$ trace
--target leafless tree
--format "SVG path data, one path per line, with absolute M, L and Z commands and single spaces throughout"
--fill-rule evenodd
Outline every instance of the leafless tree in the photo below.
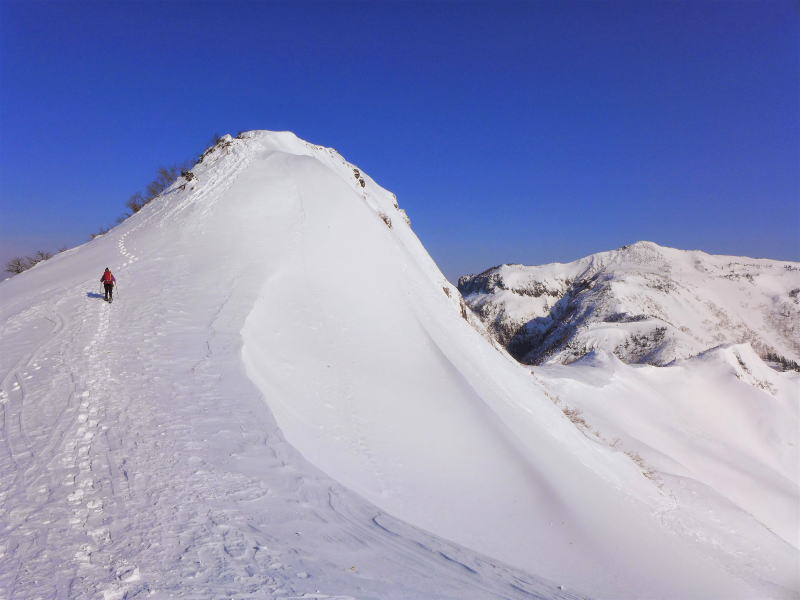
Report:
M 145 199 L 143 198 L 141 194 L 137 192 L 130 197 L 125 205 L 131 210 L 132 214 L 138 212 L 146 203 Z
M 102 227 L 96 232 L 91 234 L 90 239 L 90 240 L 95 238 L 108 232 L 110 228 L 106 227 Z
M 15 257 L 8 261 L 6 265 L 5 270 L 13 274 L 17 274 L 27 270 L 30 266 L 27 259 L 23 257 Z
M 146 202 L 149 202 L 160 194 L 172 184 L 179 176 L 182 170 L 182 166 L 163 167 L 159 168 L 157 177 L 147 186 Z

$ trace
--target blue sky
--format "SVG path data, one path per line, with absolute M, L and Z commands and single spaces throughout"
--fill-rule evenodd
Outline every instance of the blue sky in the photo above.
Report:
M 198 156 L 213 134 L 252 129 L 291 130 L 313 142 L 332 146 L 397 195 L 424 244 L 450 278 L 504 262 L 538 263 L 570 260 L 642 239 L 717 253 L 800 260 L 800 108 L 800 18 L 794 2 L 374 2 L 2 2 L 0 14 L 0 257 L 79 243 L 123 212 L 126 198 L 149 182 L 158 166 Z

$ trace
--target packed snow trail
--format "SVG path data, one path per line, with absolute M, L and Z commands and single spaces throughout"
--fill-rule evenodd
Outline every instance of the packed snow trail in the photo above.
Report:
M 391 196 L 333 152 L 282 133 L 259 132 L 224 141 L 195 169 L 195 181 L 181 182 L 108 234 L 48 261 L 0 285 L 3 393 L 0 590 L 10 598 L 256 597 L 407 598 L 574 598 L 576 589 L 596 596 L 670 598 L 747 597 L 786 594 L 758 581 L 741 582 L 731 566 L 710 559 L 701 540 L 681 539 L 658 524 L 657 512 L 666 501 L 626 456 L 591 443 L 544 397 L 531 375 L 496 350 L 462 318 L 457 297 L 405 223 Z M 96 297 L 97 278 L 106 264 L 116 273 L 122 293 L 112 307 Z

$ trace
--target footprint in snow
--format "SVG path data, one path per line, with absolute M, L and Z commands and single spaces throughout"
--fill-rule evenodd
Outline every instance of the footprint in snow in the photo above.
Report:
M 74 556 L 74 559 L 79 562 L 83 562 L 87 563 L 91 561 L 91 554 L 95 549 L 88 545 L 84 545 L 81 549 L 76 552 Z
M 75 491 L 68 495 L 67 499 L 70 503 L 74 504 L 79 503 L 82 499 L 84 495 L 84 490 L 78 487 Z
M 101 527 L 96 529 L 89 532 L 89 534 L 96 542 L 99 539 L 105 541 L 110 541 L 110 533 L 107 527 Z

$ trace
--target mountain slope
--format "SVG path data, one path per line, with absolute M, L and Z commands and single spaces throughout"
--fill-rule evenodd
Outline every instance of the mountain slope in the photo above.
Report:
M 617 250 L 595 254 L 567 264 L 557 263 L 539 266 L 505 265 L 459 279 L 459 288 L 471 308 L 478 313 L 499 341 L 519 360 L 533 365 L 547 361 L 570 362 L 595 349 L 611 352 L 626 362 L 662 365 L 697 354 L 722 343 L 749 343 L 761 355 L 800 363 L 800 263 L 713 255 L 662 247 L 650 242 L 640 242 Z
M 2 374 L 0 451 L 0 598 L 302 598 L 576 598 L 580 595 L 399 521 L 314 468 L 286 441 L 241 362 L 241 330 L 259 292 L 264 256 L 254 252 L 271 220 L 253 221 L 253 212 L 280 206 L 281 200 L 254 190 L 245 203 L 235 192 L 235 181 L 246 186 L 252 172 L 271 175 L 291 188 L 294 177 L 269 162 L 286 160 L 280 141 L 315 150 L 289 134 L 262 133 L 216 148 L 194 171 L 198 180 L 181 191 L 181 182 L 113 231 L 0 284 L 0 366 Z M 99 299 L 98 270 L 109 264 L 120 281 L 113 306 Z
M 681 536 L 660 518 L 672 503 L 625 454 L 591 440 L 574 427 L 530 374 L 486 341 L 466 320 L 470 316 L 409 228 L 392 195 L 330 149 L 310 144 L 289 133 L 251 132 L 235 140 L 226 138 L 193 169 L 195 180 L 180 182 L 113 231 L 0 284 L 2 341 L 2 538 L 0 584 L 9 597 L 171 597 L 179 593 L 200 597 L 323 597 L 396 598 L 577 597 L 553 583 L 597 597 L 703 598 L 785 594 L 785 577 L 764 571 L 739 573 L 736 560 L 719 561 L 713 531 Z M 111 307 L 95 297 L 96 278 L 108 263 L 121 283 Z
M 721 555 L 751 555 L 741 566 L 757 572 L 769 565 L 773 572 L 786 574 L 788 588 L 797 572 L 800 525 L 800 456 L 800 404 L 797 397 L 800 374 L 778 372 L 766 365 L 747 344 L 718 347 L 693 358 L 676 362 L 673 366 L 627 365 L 610 353 L 598 350 L 569 365 L 550 364 L 530 368 L 555 401 L 586 435 L 627 453 L 641 464 L 653 480 L 683 508 L 679 513 L 668 511 L 661 517 L 688 534 L 697 529 L 716 529 L 717 548 Z

